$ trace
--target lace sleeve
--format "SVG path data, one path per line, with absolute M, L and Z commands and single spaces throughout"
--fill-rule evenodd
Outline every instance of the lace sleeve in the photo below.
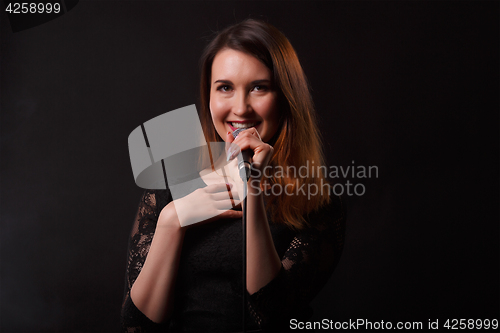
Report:
M 141 199 L 129 239 L 127 264 L 125 282 L 124 301 L 123 299 L 121 314 L 121 323 L 125 332 L 135 332 L 133 333 L 164 331 L 168 330 L 167 324 L 156 324 L 147 317 L 135 306 L 130 297 L 130 291 L 142 268 L 148 253 L 154 234 L 159 213 L 160 206 L 157 202 L 159 195 L 153 191 L 145 191 Z
M 344 243 L 345 223 L 345 209 L 340 198 L 335 196 L 331 196 L 331 203 L 319 211 L 309 216 L 309 221 L 313 227 L 297 232 L 282 259 L 282 267 L 276 278 L 257 292 L 249 296 L 249 309 L 252 317 L 262 329 L 283 329 L 289 327 L 289 319 L 308 320 L 312 314 L 312 310 L 309 306 L 310 302 L 324 286 L 333 272 L 340 258 Z

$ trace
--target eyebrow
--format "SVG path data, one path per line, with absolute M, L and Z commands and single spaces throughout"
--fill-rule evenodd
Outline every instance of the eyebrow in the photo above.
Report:
M 270 83 L 270 80 L 266 79 L 261 79 L 259 80 L 255 80 L 251 82 L 252 85 L 256 84 L 265 83 Z M 217 80 L 213 83 L 221 83 L 230 85 L 234 84 L 231 81 L 227 80 Z

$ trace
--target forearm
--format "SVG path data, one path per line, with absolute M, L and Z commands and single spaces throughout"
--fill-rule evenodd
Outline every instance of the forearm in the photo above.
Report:
M 131 289 L 130 296 L 137 308 L 153 321 L 159 323 L 164 321 L 169 318 L 173 308 L 174 288 L 184 236 L 184 229 L 178 227 L 177 218 L 173 210 L 164 210 L 160 216 L 148 254 L 141 271 Z
M 251 294 L 255 293 L 275 278 L 281 268 L 281 261 L 276 251 L 270 230 L 265 209 L 263 198 L 263 193 L 258 194 L 257 183 L 249 183 L 247 199 L 248 210 L 247 208 L 247 291 Z

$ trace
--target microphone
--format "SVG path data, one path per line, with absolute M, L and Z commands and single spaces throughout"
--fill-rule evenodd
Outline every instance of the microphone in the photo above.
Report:
M 243 181 L 247 181 L 250 177 L 251 165 L 250 160 L 253 155 L 253 151 L 250 149 L 249 149 L 242 151 L 238 156 L 238 167 L 240 176 Z M 233 137 L 236 138 L 242 131 L 247 130 L 243 128 L 239 128 L 232 133 Z M 239 157 L 241 156 L 242 158 Z
M 243 181 L 243 198 L 242 206 L 243 210 L 242 221 L 242 256 L 242 289 L 242 331 L 246 333 L 247 311 L 247 291 L 246 287 L 247 283 L 247 222 L 247 182 L 250 176 L 251 167 L 250 160 L 253 154 L 252 149 L 247 149 L 238 154 L 238 167 L 240 176 Z M 241 128 L 234 131 L 232 134 L 235 139 L 240 133 L 246 129 Z

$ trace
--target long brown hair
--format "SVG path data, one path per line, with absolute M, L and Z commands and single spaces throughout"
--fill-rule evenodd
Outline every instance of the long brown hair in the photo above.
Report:
M 278 107 L 280 114 L 280 128 L 270 143 L 274 148 L 274 153 L 270 163 L 274 170 L 279 166 L 285 171 L 293 168 L 297 171 L 300 166 L 310 165 L 324 166 L 324 159 L 320 136 L 316 123 L 316 115 L 307 80 L 294 49 L 286 37 L 275 27 L 265 22 L 253 19 L 248 19 L 223 30 L 207 45 L 200 60 L 201 72 L 199 113 L 205 137 L 207 142 L 223 142 L 214 127 L 209 106 L 211 83 L 211 74 L 212 64 L 216 54 L 223 49 L 230 48 L 254 56 L 269 68 L 272 74 L 272 85 L 278 93 Z M 313 175 L 309 169 L 306 177 L 297 177 L 297 175 L 287 175 L 276 177 L 277 173 L 273 172 L 271 177 L 266 180 L 272 185 L 276 184 L 294 195 L 270 196 L 266 207 L 275 223 L 284 223 L 293 228 L 300 229 L 306 226 L 305 214 L 315 210 L 329 202 L 329 190 L 321 191 L 323 186 L 327 181 L 323 169 Z M 320 194 L 309 196 L 307 191 L 315 183 Z M 301 188 L 305 190 L 296 191 Z

